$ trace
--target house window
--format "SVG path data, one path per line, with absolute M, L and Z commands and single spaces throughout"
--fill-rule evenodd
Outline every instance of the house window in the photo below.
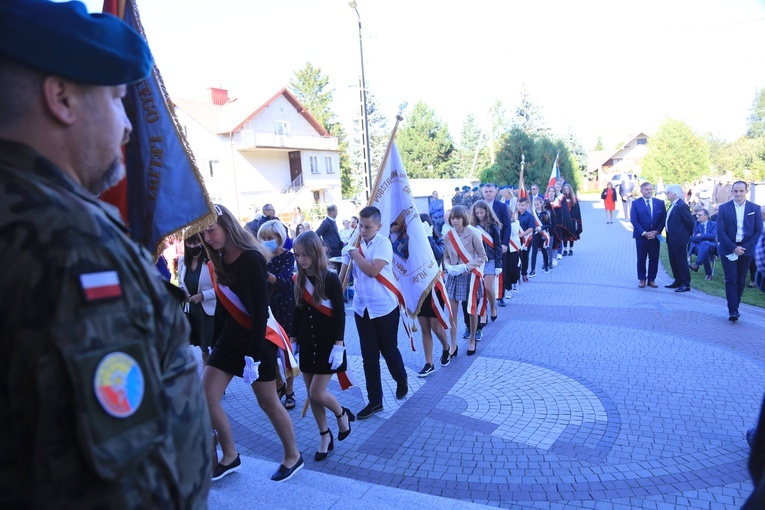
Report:
M 334 172 L 332 164 L 332 157 L 328 156 L 326 158 L 325 156 L 325 161 L 326 173 L 329 174 L 335 173 Z
M 638 138 L 637 141 L 637 145 L 643 145 L 647 144 L 647 139 L 645 138 Z
M 208 161 L 209 169 L 209 175 L 211 178 L 214 177 L 214 170 L 215 166 L 220 162 L 217 160 L 210 160 Z
M 316 156 L 309 156 L 310 170 L 311 174 L 317 174 L 319 173 L 318 164 L 318 157 Z
M 276 135 L 290 135 L 290 126 L 289 122 L 285 121 L 274 121 L 274 131 Z

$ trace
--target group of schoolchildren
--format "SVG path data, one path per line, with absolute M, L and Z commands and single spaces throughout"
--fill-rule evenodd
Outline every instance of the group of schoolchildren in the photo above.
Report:
M 301 232 L 294 241 L 291 252 L 285 249 L 286 231 L 278 220 L 261 227 L 257 241 L 220 206 L 218 222 L 192 241 L 194 245 L 204 244 L 214 267 L 217 304 L 215 315 L 216 327 L 203 377 L 214 427 L 219 433 L 224 454 L 213 473 L 214 481 L 240 468 L 228 420 L 219 404 L 224 391 L 233 376 L 241 376 L 251 386 L 284 445 L 285 457 L 272 480 L 286 480 L 302 467 L 303 461 L 297 449 L 291 421 L 284 411 L 295 407 L 291 373 L 285 369 L 286 381 L 282 381 L 276 358 L 278 349 L 271 348 L 270 327 L 271 314 L 260 309 L 269 309 L 299 353 L 299 365 L 307 389 L 308 401 L 320 432 L 320 444 L 313 458 L 321 462 L 334 448 L 334 436 L 326 421 L 326 408 L 337 418 L 339 441 L 351 434 L 351 421 L 365 419 L 383 410 L 383 390 L 379 359 L 381 354 L 396 385 L 395 397 L 402 400 L 408 393 L 407 373 L 397 343 L 400 312 L 392 266 L 393 247 L 389 239 L 379 234 L 382 225 L 380 209 L 367 206 L 359 212 L 358 243 L 348 243 L 342 250 L 343 263 L 351 273 L 355 289 L 352 306 L 359 337 L 368 403 L 355 415 L 326 390 L 333 374 L 345 372 L 347 365 L 344 340 L 345 314 L 341 281 L 346 271 L 338 275 L 331 270 L 321 240 L 314 231 Z M 546 273 L 556 264 L 555 249 L 560 248 L 557 258 L 573 254 L 573 244 L 582 228 L 571 221 L 579 205 L 569 185 L 550 188 L 548 197 L 518 197 L 513 204 L 495 199 L 497 187 L 488 183 L 482 186 L 483 199 L 476 200 L 469 209 L 459 204 L 448 211 L 442 233 L 434 229 L 427 214 L 421 215 L 434 255 L 446 278 L 445 291 L 453 314 L 448 336 L 427 298 L 418 316 L 426 363 L 417 376 L 425 377 L 434 372 L 432 334 L 439 339 L 442 349 L 440 364 L 446 367 L 458 354 L 457 335 L 460 306 L 466 327 L 467 356 L 473 356 L 485 325 L 497 319 L 497 307 L 503 307 L 517 285 L 534 276 L 538 253 L 542 251 L 543 269 Z M 247 296 L 259 284 L 252 279 L 252 274 L 263 274 L 267 284 L 267 298 Z M 258 252 L 245 258 L 250 266 L 263 265 L 259 269 L 236 267 L 238 253 Z M 229 291 L 240 295 L 240 308 L 221 302 Z M 290 368 L 289 357 L 282 354 L 284 369 Z M 237 281 L 237 275 L 249 275 L 244 283 Z M 294 263 L 296 270 L 294 277 L 289 274 Z M 249 325 L 250 331 L 242 330 L 242 324 Z M 556 222 L 556 218 L 567 218 L 567 222 Z

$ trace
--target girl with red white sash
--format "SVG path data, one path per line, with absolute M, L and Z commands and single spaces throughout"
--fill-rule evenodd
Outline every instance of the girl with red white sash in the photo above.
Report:
M 292 319 L 292 341 L 297 342 L 300 348 L 300 367 L 306 386 L 311 409 L 319 430 L 321 441 L 315 456 L 316 461 L 324 460 L 330 451 L 334 450 L 334 437 L 327 423 L 325 408 L 330 410 L 337 419 L 339 441 L 344 440 L 351 432 L 350 422 L 355 421 L 355 416 L 351 411 L 340 405 L 335 397 L 326 390 L 333 373 L 346 371 L 347 365 L 344 342 L 345 314 L 342 286 L 336 273 L 327 270 L 328 262 L 320 237 L 313 231 L 306 231 L 299 235 L 292 246 L 297 263 L 297 273 L 295 277 L 295 308 Z
M 543 269 L 546 274 L 550 269 L 550 263 L 548 249 L 550 242 L 550 236 L 549 231 L 551 227 L 551 218 L 549 213 L 544 208 L 544 201 L 540 196 L 534 199 L 532 212 L 535 224 L 532 239 L 531 270 L 528 276 L 532 277 L 536 276 L 536 266 L 537 254 L 541 249 L 543 257 Z
M 501 273 L 503 255 L 500 236 L 501 223 L 493 210 L 485 200 L 479 200 L 473 206 L 471 213 L 471 224 L 480 230 L 482 237 L 483 243 L 487 258 L 484 268 L 484 287 L 488 298 L 491 320 L 495 321 L 497 317 L 496 294 L 494 289 L 495 277 Z M 482 325 L 479 321 L 478 332 L 482 330 Z
M 517 210 L 511 210 L 509 213 L 511 222 L 509 227 L 511 232 L 508 244 L 508 250 L 505 255 L 504 266 L 504 286 L 506 292 L 510 292 L 517 290 L 517 285 L 520 278 L 520 249 L 521 243 L 519 233 L 521 228 L 516 216 Z M 511 292 L 508 296 L 512 297 Z
M 468 355 L 475 355 L 475 337 L 477 328 L 480 302 L 484 295 L 482 269 L 487 259 L 480 232 L 474 227 L 470 226 L 467 210 L 462 206 L 454 206 L 449 215 L 449 222 L 452 227 L 445 237 L 444 267 L 447 273 L 447 291 L 453 311 L 459 310 L 458 303 L 463 300 L 468 302 L 469 324 Z M 458 350 L 456 343 L 457 325 L 456 313 L 452 313 L 451 341 L 451 357 L 456 357 Z
M 278 435 L 284 450 L 282 463 L 270 479 L 277 481 L 287 480 L 303 466 L 303 459 L 297 448 L 294 431 L 290 417 L 278 398 L 275 382 L 277 346 L 265 338 L 268 319 L 268 302 L 266 264 L 271 255 L 236 219 L 225 207 L 216 205 L 217 222 L 203 231 L 204 244 L 214 269 L 216 294 L 218 300 L 215 312 L 215 327 L 211 354 L 202 377 L 213 427 L 217 432 L 223 455 L 213 474 L 214 481 L 239 469 L 241 462 L 235 446 L 229 421 L 220 403 L 223 393 L 234 376 L 243 377 L 246 383 L 250 384 L 261 408 L 268 417 Z

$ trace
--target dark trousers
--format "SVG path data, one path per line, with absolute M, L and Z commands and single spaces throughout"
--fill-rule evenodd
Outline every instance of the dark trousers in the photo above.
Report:
M 398 382 L 407 382 L 407 375 L 400 351 L 397 346 L 397 336 L 400 313 L 398 306 L 386 315 L 373 319 L 369 317 L 368 309 L 364 311 L 364 317 L 354 314 L 359 336 L 369 403 L 375 405 L 382 404 L 382 388 L 379 358 L 381 353 L 385 360 L 389 371 L 394 380 Z
M 668 242 L 667 246 L 670 263 L 674 279 L 674 282 L 682 286 L 690 286 L 690 270 L 687 261 L 687 250 L 686 245 L 669 244 Z
M 470 315 L 468 312 L 467 301 L 462 301 L 463 320 L 466 328 L 470 329 L 470 324 L 469 319 Z M 482 330 L 484 325 L 481 321 L 480 315 L 477 326 L 477 331 Z
M 519 268 L 519 251 L 512 252 L 508 250 L 505 254 L 505 257 L 503 263 L 503 278 L 505 290 L 512 290 L 512 285 L 517 283 L 520 275 Z
M 745 288 L 749 268 L 753 258 L 753 255 L 742 255 L 735 261 L 731 261 L 725 256 L 720 258 L 724 272 L 725 287 L 726 297 L 729 313 L 738 312 L 739 305 Z
M 709 241 L 703 241 L 696 243 L 691 243 L 691 247 L 690 254 L 697 253 L 696 265 L 703 265 L 706 275 L 712 275 L 711 263 L 710 260 L 712 255 L 716 254 L 716 243 Z
M 543 269 L 547 269 L 549 264 L 548 253 L 548 249 L 544 247 L 544 238 L 540 235 L 534 235 L 532 239 L 531 271 L 535 271 L 536 267 L 537 254 L 541 250 L 543 257 L 543 262 L 544 264 Z
M 526 276 L 528 271 L 529 259 L 529 251 L 527 250 L 520 250 L 521 271 L 521 275 Z
M 639 280 L 655 281 L 657 275 L 660 250 L 660 241 L 657 239 L 647 239 L 641 236 L 635 239 L 637 252 L 637 272 Z M 648 268 L 646 274 L 646 259 L 648 262 Z

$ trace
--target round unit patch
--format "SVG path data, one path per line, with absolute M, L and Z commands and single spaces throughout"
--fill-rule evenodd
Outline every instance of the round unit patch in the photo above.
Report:
M 122 418 L 128 417 L 135 413 L 143 400 L 145 388 L 144 377 L 139 364 L 134 358 L 124 352 L 116 352 L 106 355 L 97 365 L 94 378 L 94 388 L 97 399 L 105 411 L 113 417 Z

